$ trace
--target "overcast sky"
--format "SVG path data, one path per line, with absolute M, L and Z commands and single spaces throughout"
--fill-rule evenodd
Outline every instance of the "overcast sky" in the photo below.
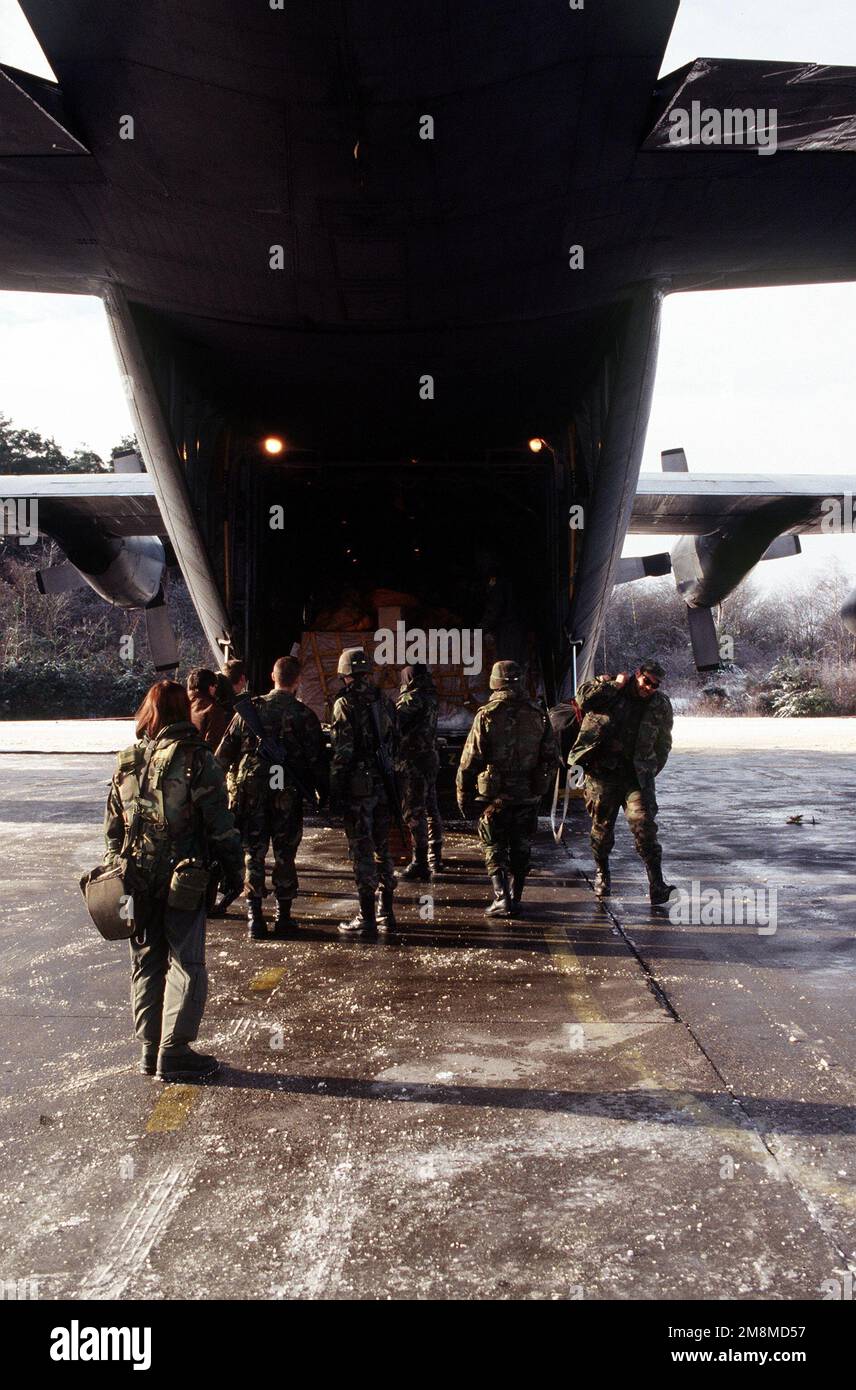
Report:
M 660 449 L 684 446 L 692 472 L 840 473 L 851 476 L 856 492 L 856 284 L 673 295 L 666 301 L 657 384 L 643 468 L 658 469 Z M 0 293 L 0 412 L 55 439 L 68 450 L 86 444 L 105 456 L 131 425 L 100 303 L 78 297 Z M 856 66 L 856 0 L 683 0 L 662 69 L 667 72 L 699 56 L 813 61 Z M 806 539 L 803 559 L 772 562 L 756 571 L 767 583 L 784 583 L 820 570 L 835 556 L 856 579 L 856 537 Z M 15 0 L 0 0 L 0 60 L 51 77 Z M 646 537 L 628 541 L 628 554 L 668 546 Z
M 856 284 L 674 295 L 666 300 L 656 387 L 643 469 L 658 469 L 660 449 L 684 446 L 691 472 L 841 473 L 856 478 Z M 814 62 L 856 67 L 856 0 L 683 0 L 661 68 L 665 74 L 700 56 Z M 766 585 L 799 584 L 835 559 L 856 580 L 856 537 L 829 538 L 803 538 L 804 556 L 758 566 L 753 577 Z M 625 554 L 643 553 L 651 549 L 651 537 L 627 539 Z

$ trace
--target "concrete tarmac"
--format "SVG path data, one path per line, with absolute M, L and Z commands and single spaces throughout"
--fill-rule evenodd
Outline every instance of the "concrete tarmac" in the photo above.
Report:
M 400 929 L 385 942 L 342 941 L 334 924 L 355 906 L 343 836 L 310 824 L 301 852 L 300 938 L 288 943 L 248 943 L 237 904 L 208 930 L 211 991 L 200 1043 L 224 1059 L 220 1076 L 202 1086 L 166 1086 L 135 1073 L 125 946 L 101 942 L 86 918 L 76 878 L 101 858 L 100 822 L 112 758 L 9 754 L 0 759 L 2 1012 L 0 1281 L 46 1298 L 794 1299 L 834 1297 L 856 1270 L 856 1042 L 851 1015 L 856 939 L 854 753 L 676 752 L 658 786 L 667 873 L 690 892 L 687 923 L 649 909 L 643 871 L 620 822 L 612 899 L 602 906 L 593 897 L 585 815 L 577 807 L 560 848 L 542 825 L 523 921 L 501 925 L 484 919 L 485 885 L 476 838 L 460 824 L 449 833 L 450 872 L 434 885 L 401 885 Z M 736 888 L 757 906 L 757 922 L 732 921 Z

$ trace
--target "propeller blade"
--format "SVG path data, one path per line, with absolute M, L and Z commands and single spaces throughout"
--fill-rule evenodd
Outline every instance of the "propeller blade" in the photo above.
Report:
M 144 471 L 142 460 L 138 450 L 130 450 L 113 456 L 113 469 L 115 473 L 140 473 Z
M 43 594 L 54 595 L 69 592 L 86 587 L 86 581 L 78 569 L 68 561 L 36 572 L 36 580 L 39 591 Z
M 146 626 L 151 658 L 157 672 L 173 670 L 179 665 L 179 655 L 175 635 L 161 589 L 157 599 L 145 611 Z
M 687 607 L 687 613 L 694 660 L 697 670 L 717 669 L 721 663 L 718 636 L 711 608 L 695 608 Z
M 626 557 L 619 560 L 613 583 L 617 585 L 647 577 L 667 575 L 671 570 L 671 556 L 667 551 L 655 554 L 638 557 Z
M 661 468 L 663 472 L 688 472 L 688 464 L 685 452 L 682 448 L 678 449 L 665 450 L 661 452 Z
M 778 537 L 772 541 L 760 558 L 761 561 L 771 560 L 790 557 L 801 554 L 802 550 L 800 539 L 798 535 L 786 534 Z

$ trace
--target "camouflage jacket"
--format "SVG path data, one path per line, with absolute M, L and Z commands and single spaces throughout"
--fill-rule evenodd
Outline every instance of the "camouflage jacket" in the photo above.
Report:
M 397 749 L 397 720 L 395 708 L 368 678 L 359 677 L 349 686 L 343 688 L 334 704 L 331 725 L 332 759 L 331 771 L 334 788 L 339 796 L 349 798 L 370 796 L 383 790 L 383 781 L 376 762 L 375 750 L 378 746 L 378 725 L 383 750 L 392 765 L 395 760 Z
M 324 739 L 320 722 L 313 711 L 289 692 L 276 689 L 252 701 L 267 735 L 282 746 L 288 766 L 293 769 L 304 786 L 317 791 L 325 799 L 328 789 L 329 777 Z M 235 714 L 216 752 L 217 758 L 226 771 L 234 774 L 236 788 L 239 794 L 243 786 L 252 793 L 270 791 L 273 797 L 278 793 L 270 787 L 269 767 L 258 751 L 259 741 L 240 714 Z M 285 770 L 284 782 L 292 781 Z
M 665 765 L 672 745 L 673 712 L 670 700 L 659 690 L 644 701 L 633 748 L 628 750 L 625 737 L 627 701 L 633 699 L 626 685 L 618 685 L 612 675 L 603 675 L 583 684 L 577 694 L 577 701 L 584 716 L 580 730 L 568 760 L 570 764 L 578 764 L 589 774 L 596 775 L 598 771 L 612 772 L 631 762 L 640 783 L 658 775 Z
M 429 679 L 404 686 L 396 702 L 399 739 L 397 759 L 397 766 L 401 772 L 410 768 L 429 775 L 437 771 L 438 761 L 436 742 L 439 702 L 433 681 Z
M 119 753 L 108 796 L 104 826 L 106 846 L 105 863 L 112 864 L 122 850 L 127 830 L 131 831 L 127 852 L 140 878 L 153 886 L 167 886 L 173 865 L 184 858 L 217 859 L 230 874 L 240 875 L 242 863 L 241 843 L 227 800 L 222 768 L 190 722 L 177 722 L 162 730 L 155 739 L 144 738 Z
M 502 800 L 510 803 L 537 802 L 546 789 L 559 761 L 558 745 L 546 710 L 519 691 L 504 689 L 494 693 L 488 702 L 478 710 L 463 750 L 456 779 L 459 800 L 465 800 L 477 793 L 479 800 L 489 801 Z

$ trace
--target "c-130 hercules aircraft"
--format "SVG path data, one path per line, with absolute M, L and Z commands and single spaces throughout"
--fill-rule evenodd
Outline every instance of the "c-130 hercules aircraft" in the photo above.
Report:
M 180 565 L 213 653 L 249 655 L 256 677 L 311 624 L 322 596 L 374 585 L 407 592 L 473 625 L 488 572 L 500 567 L 527 623 L 545 697 L 559 698 L 592 669 L 598 634 L 635 510 L 639 530 L 675 532 L 674 488 L 637 485 L 655 372 L 661 302 L 667 292 L 856 279 L 856 160 L 856 69 L 704 58 L 658 80 L 678 0 L 606 0 L 577 9 L 560 0 L 335 0 L 182 0 L 62 0 L 21 0 L 58 83 L 0 68 L 0 289 L 91 294 L 103 298 L 134 415 L 144 473 L 2 480 L 5 494 L 40 498 L 40 526 L 62 544 L 73 568 L 42 575 L 47 590 L 82 576 L 110 601 L 148 609 L 155 665 L 175 664 L 161 587 L 167 562 Z M 844 482 L 816 479 L 793 506 L 793 488 L 745 488 L 737 530 L 721 544 L 723 502 L 714 479 L 685 530 L 711 516 L 712 542 L 686 543 L 682 591 L 693 611 L 720 600 L 777 537 L 816 523 L 818 498 Z M 706 111 L 753 110 L 775 121 L 776 150 L 675 141 L 672 117 L 699 102 Z M 705 666 L 711 648 L 695 621 L 696 661 Z

